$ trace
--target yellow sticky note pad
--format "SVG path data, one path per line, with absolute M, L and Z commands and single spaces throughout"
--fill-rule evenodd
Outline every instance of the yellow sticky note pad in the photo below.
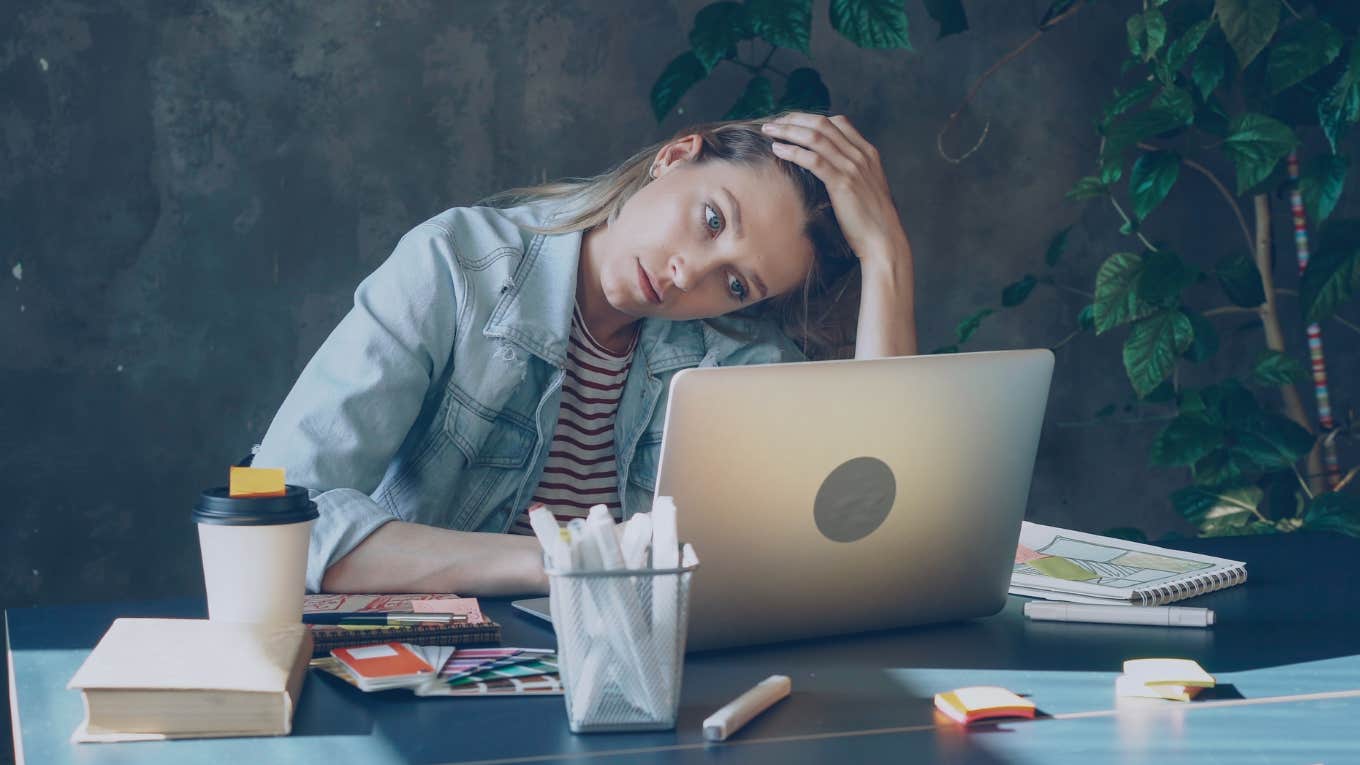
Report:
M 1210 675 L 1195 661 L 1186 659 L 1156 658 L 1125 660 L 1123 667 L 1124 675 L 1147 685 L 1176 685 L 1202 688 L 1215 686 L 1215 679 Z
M 285 474 L 284 468 L 261 468 L 232 466 L 230 470 L 229 487 L 229 497 L 258 497 L 281 496 L 286 495 Z
M 1036 709 L 1033 702 L 1001 687 L 989 686 L 972 686 L 936 694 L 934 698 L 935 708 L 954 721 L 965 724 L 984 719 L 1008 717 L 1034 718 Z
M 1123 698 L 1151 698 L 1178 701 L 1190 701 L 1202 688 L 1170 684 L 1150 685 L 1129 677 L 1120 675 L 1116 680 L 1116 696 Z

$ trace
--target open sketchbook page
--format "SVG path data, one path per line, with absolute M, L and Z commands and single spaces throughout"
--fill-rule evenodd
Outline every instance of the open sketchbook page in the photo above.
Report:
M 1142 602 L 1141 593 L 1175 590 L 1194 583 L 1234 583 L 1246 574 L 1241 562 L 1032 523 L 1023 522 L 1011 582 L 1011 593 L 1075 602 L 1126 603 Z M 1201 591 L 1218 588 L 1201 586 Z

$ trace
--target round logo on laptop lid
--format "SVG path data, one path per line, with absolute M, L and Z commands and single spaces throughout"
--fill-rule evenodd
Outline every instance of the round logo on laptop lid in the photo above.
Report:
M 842 463 L 829 474 L 819 488 L 814 505 L 814 517 L 818 530 L 831 541 L 852 542 L 868 536 L 886 520 L 895 499 L 896 483 L 891 468 L 881 460 L 871 457 L 858 457 Z

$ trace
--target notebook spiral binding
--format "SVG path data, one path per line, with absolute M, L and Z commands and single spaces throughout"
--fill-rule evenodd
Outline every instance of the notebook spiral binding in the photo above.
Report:
M 1196 576 L 1174 581 L 1159 587 L 1136 591 L 1142 606 L 1155 606 L 1178 601 L 1195 596 L 1234 586 L 1247 580 L 1247 571 L 1243 566 L 1225 571 Z

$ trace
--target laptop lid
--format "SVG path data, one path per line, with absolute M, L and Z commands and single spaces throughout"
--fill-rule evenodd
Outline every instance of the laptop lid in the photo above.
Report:
M 676 498 L 680 539 L 693 544 L 702 562 L 691 585 L 688 648 L 697 650 L 935 622 L 988 615 L 1003 606 L 1033 469 L 1055 357 L 1046 349 L 683 370 L 671 382 L 656 493 Z

